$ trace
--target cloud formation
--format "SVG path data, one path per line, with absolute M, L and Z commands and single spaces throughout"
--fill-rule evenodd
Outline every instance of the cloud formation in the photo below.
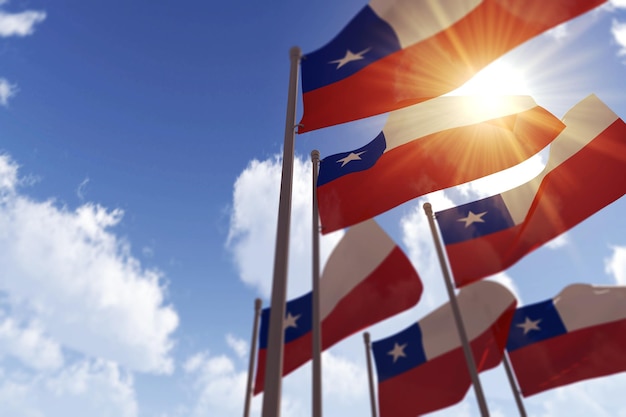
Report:
M 611 257 L 605 260 L 605 272 L 608 274 L 613 275 L 616 285 L 626 285 L 626 247 L 622 246 L 615 246 L 612 248 L 613 252 Z
M 112 360 L 133 370 L 148 372 L 169 373 L 173 371 L 171 352 L 174 342 L 171 336 L 178 324 L 178 317 L 173 307 L 165 304 L 166 289 L 159 271 L 144 269 L 131 253 L 129 244 L 110 230 L 121 221 L 123 214 L 121 210 L 110 210 L 88 202 L 74 210 L 58 206 L 52 201 L 35 201 L 20 193 L 17 164 L 7 155 L 0 155 L 0 294 L 4 293 L 6 299 L 0 305 L 0 337 L 11 338 L 10 346 L 28 345 L 33 352 L 48 352 L 49 360 L 42 363 L 24 351 L 19 355 L 16 348 L 7 349 L 3 354 L 15 354 L 23 360 L 33 359 L 29 365 L 36 368 L 60 363 L 58 346 L 71 349 L 90 357 Z
M 104 417 L 112 416 L 127 417 L 137 417 L 138 411 L 132 377 L 121 371 L 116 364 L 102 360 L 77 362 L 73 365 L 51 374 L 44 373 L 33 376 L 18 372 L 12 373 L 0 368 L 0 400 L 3 415 L 12 416 L 37 416 L 56 417 L 79 416 Z
M 46 13 L 42 11 L 36 11 L 30 10 L 17 13 L 10 13 L 0 10 L 0 37 L 4 37 L 17 36 L 21 37 L 33 34 L 36 25 L 44 21 L 46 17 Z
M 617 21 L 618 20 L 613 20 L 611 28 L 611 31 L 616 42 L 620 48 L 618 52 L 620 56 L 626 55 L 626 23 Z
M 0 78 L 0 105 L 7 106 L 10 98 L 12 98 L 17 92 L 17 87 L 15 84 L 11 84 L 8 80 L 4 78 Z
M 233 203 L 227 247 L 232 253 L 241 280 L 257 289 L 262 296 L 269 297 L 272 280 L 282 163 L 279 157 L 262 161 L 252 160 L 234 183 Z M 296 156 L 294 163 L 294 174 L 289 261 L 289 278 L 288 292 L 290 298 L 309 292 L 311 288 L 311 240 L 312 196 L 311 189 L 312 177 L 311 162 Z M 321 237 L 320 242 L 320 256 L 322 265 L 344 232 L 337 232 Z

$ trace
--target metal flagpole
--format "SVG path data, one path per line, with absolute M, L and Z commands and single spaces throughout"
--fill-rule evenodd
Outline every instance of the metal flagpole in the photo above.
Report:
M 469 372 L 482 417 L 488 417 L 489 413 L 473 356 L 468 340 L 465 327 L 460 312 L 449 271 L 444 256 L 439 237 L 434 222 L 434 218 L 431 203 L 425 203 L 423 207 L 429 223 L 440 263 L 450 302 L 454 318 L 462 345 Z
M 369 332 L 364 332 L 363 334 L 365 346 L 367 367 L 369 387 L 372 417 L 377 417 L 377 409 L 374 389 L 374 385 L 372 367 L 371 359 L 370 342 L 370 336 Z
M 280 401 L 281 397 L 284 339 L 283 320 L 285 313 L 290 229 L 295 141 L 298 68 L 301 51 L 299 47 L 291 47 L 290 52 L 290 72 L 284 141 L 281 184 L 279 204 L 275 254 L 269 326 L 262 413 L 262 417 L 280 417 Z
M 247 380 L 245 401 L 243 417 L 249 417 L 251 400 L 253 394 L 252 389 L 253 374 L 255 365 L 256 353 L 256 348 L 258 340 L 258 329 L 262 303 L 261 299 L 257 298 L 254 305 L 255 313 L 253 323 L 253 328 L 250 351 L 249 366 Z
M 321 338 L 320 307 L 320 295 L 319 291 L 320 287 L 319 222 L 319 218 L 317 200 L 317 182 L 320 154 L 318 150 L 311 151 L 312 171 L 312 199 L 313 203 L 312 214 L 312 417 L 322 417 L 322 387 Z
M 504 366 L 507 376 L 510 385 L 521 417 L 527 417 L 526 412 L 518 386 L 511 367 L 508 355 L 505 348 L 505 350 L 503 357 Z

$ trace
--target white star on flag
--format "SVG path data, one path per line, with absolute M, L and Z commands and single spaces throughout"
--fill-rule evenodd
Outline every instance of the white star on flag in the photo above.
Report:
M 341 167 L 343 167 L 347 164 L 352 161 L 359 160 L 361 160 L 360 154 L 361 155 L 367 151 L 362 151 L 358 153 L 351 152 L 349 155 L 336 161 L 337 163 L 341 162 L 342 163 Z
M 400 345 L 398 343 L 394 343 L 394 348 L 390 351 L 387 353 L 392 356 L 393 356 L 393 362 L 395 363 L 399 357 L 407 357 L 404 351 L 405 347 L 406 349 L 407 343 Z
M 542 321 L 542 319 L 532 320 L 528 317 L 526 317 L 524 323 L 520 323 L 516 325 L 519 327 L 523 329 L 524 331 L 524 335 L 525 335 L 532 330 L 540 331 L 541 330 L 538 325 L 538 323 Z
M 283 330 L 287 330 L 286 329 L 291 327 L 296 328 L 298 327 L 296 322 L 300 317 L 301 315 L 299 314 L 295 316 L 293 316 L 289 311 L 283 322 Z
M 342 67 L 348 63 L 354 61 L 364 59 L 363 55 L 368 52 L 371 48 L 368 48 L 364 50 L 355 54 L 349 50 L 346 51 L 346 55 L 343 58 L 328 62 L 331 64 L 338 64 L 336 69 L 338 69 Z
M 470 210 L 467 216 L 463 218 L 460 218 L 456 221 L 465 222 L 465 228 L 469 227 L 471 225 L 476 222 L 484 223 L 485 222 L 482 218 L 487 212 L 487 211 L 477 214 L 474 213 Z

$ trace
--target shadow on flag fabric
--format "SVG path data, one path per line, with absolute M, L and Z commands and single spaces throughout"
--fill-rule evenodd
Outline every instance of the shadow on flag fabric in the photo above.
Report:
M 506 269 L 530 252 L 570 229 L 606 206 L 623 196 L 626 190 L 626 124 L 593 94 L 572 108 L 564 117 L 565 128 L 551 145 L 547 164 L 542 172 L 530 182 L 500 194 L 436 213 L 436 217 L 456 284 L 459 287 Z
M 464 398 L 471 385 L 471 380 L 450 304 L 446 303 L 413 325 L 391 337 L 377 341 L 372 344 L 378 379 L 378 393 L 380 417 L 414 417 L 456 404 Z M 456 295 L 478 371 L 484 371 L 495 367 L 501 362 L 512 317 L 517 303 L 513 294 L 502 285 L 492 281 L 481 281 L 463 289 Z
M 563 123 L 527 96 L 511 96 L 490 98 L 466 96 L 444 96 L 391 113 L 382 131 L 373 141 L 359 149 L 322 158 L 318 179 L 318 204 L 323 234 L 329 233 L 373 217 L 421 195 L 467 182 L 519 164 L 546 147 L 564 128 Z
M 514 315 L 507 345 L 510 360 L 523 395 L 528 396 L 561 386 L 588 379 L 626 371 L 626 287 L 594 286 L 586 284 L 575 284 L 565 288 L 562 292 L 552 299 L 519 308 Z
M 388 112 L 434 98 L 456 89 L 487 65 L 515 47 L 551 28 L 580 15 L 606 2 L 606 0 L 466 0 L 371 0 L 334 39 L 320 49 L 304 55 L 301 62 L 303 101 L 304 111 L 299 132 L 305 132 Z
M 324 268 L 320 281 L 320 307 L 322 342 L 322 349 L 326 349 L 343 339 L 365 328 L 414 306 L 420 299 L 423 288 L 420 278 L 407 257 L 374 220 L 370 220 L 349 229 L 331 254 Z M 312 292 L 287 302 L 284 321 L 285 341 L 283 363 L 283 376 L 288 374 L 312 358 Z M 270 308 L 262 310 L 259 343 L 258 363 L 254 389 L 255 394 L 263 391 Z

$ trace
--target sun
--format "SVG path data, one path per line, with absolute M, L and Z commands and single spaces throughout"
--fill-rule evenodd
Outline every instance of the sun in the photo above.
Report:
M 490 112 L 503 105 L 503 97 L 508 96 L 532 96 L 531 91 L 525 79 L 523 72 L 512 65 L 501 60 L 499 60 L 486 67 L 478 73 L 471 79 L 463 85 L 449 94 L 450 95 L 475 96 L 478 107 L 474 109 L 477 113 Z
M 454 95 L 473 95 L 484 96 L 488 99 L 492 97 L 506 95 L 531 95 L 530 89 L 521 70 L 515 68 L 510 64 L 500 60 L 489 65 L 479 72 L 471 79 L 463 85 L 451 93 Z

